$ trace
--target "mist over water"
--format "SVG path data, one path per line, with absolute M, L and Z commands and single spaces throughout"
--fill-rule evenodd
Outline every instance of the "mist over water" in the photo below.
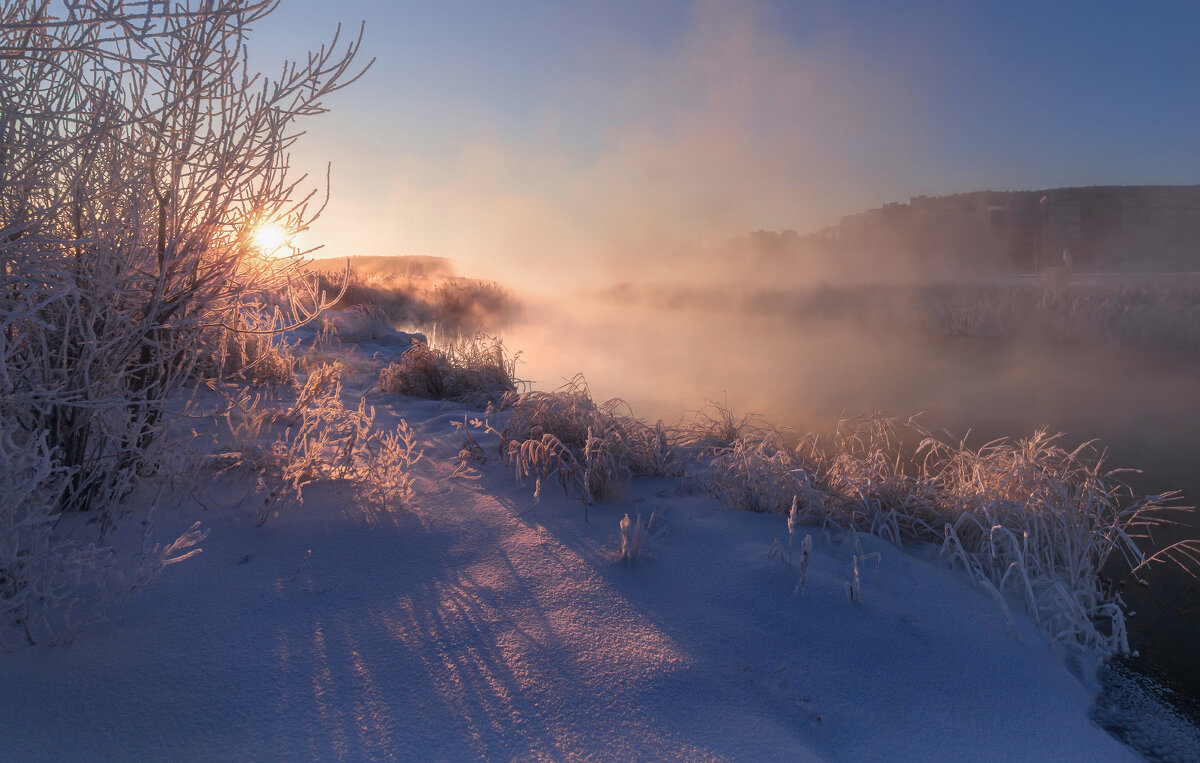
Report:
M 1199 359 L 1134 348 L 1117 348 L 1091 343 L 1065 343 L 1026 338 L 945 337 L 920 332 L 895 320 L 890 325 L 760 310 L 733 301 L 654 305 L 616 301 L 601 294 L 576 293 L 556 304 L 537 298 L 527 304 L 523 318 L 503 331 L 507 347 L 523 353 L 520 372 L 540 389 L 552 389 L 576 373 L 584 374 L 596 398 L 622 397 L 643 418 L 671 421 L 711 400 L 730 406 L 738 414 L 757 413 L 775 425 L 824 432 L 847 416 L 879 411 L 903 417 L 920 413 L 925 427 L 959 437 L 973 431 L 972 440 L 1025 436 L 1040 428 L 1065 433 L 1069 441 L 1098 439 L 1108 446 L 1113 460 L 1178 479 L 1188 475 L 1200 452 Z M 1137 463 L 1149 453 L 1160 469 Z
M 1063 434 L 1067 447 L 1094 439 L 1107 453 L 1107 466 L 1142 470 L 1122 477 L 1140 494 L 1182 490 L 1186 506 L 1200 501 L 1200 358 L 1185 353 L 1023 336 L 1000 338 L 946 337 L 922 329 L 914 314 L 879 307 L 887 288 L 856 287 L 834 292 L 839 301 L 857 293 L 863 304 L 822 305 L 822 296 L 804 288 L 766 290 L 725 284 L 683 288 L 631 284 L 577 290 L 560 299 L 527 296 L 523 318 L 503 331 L 506 347 L 522 353 L 518 373 L 539 389 L 554 389 L 579 372 L 585 376 L 595 399 L 623 398 L 640 418 L 674 423 L 713 400 L 741 415 L 754 412 L 773 425 L 801 432 L 830 432 L 842 418 L 878 411 L 904 418 L 919 413 L 921 425 L 953 442 L 967 436 L 974 447 L 999 437 L 1022 438 L 1042 429 Z M 1125 597 L 1140 614 L 1129 622 L 1136 642 L 1153 666 L 1200 697 L 1200 669 L 1193 651 L 1200 628 L 1195 582 L 1162 568 L 1149 574 L 1150 592 L 1131 584 Z M 1163 542 L 1200 535 L 1200 512 L 1192 511 L 1178 531 L 1156 539 Z

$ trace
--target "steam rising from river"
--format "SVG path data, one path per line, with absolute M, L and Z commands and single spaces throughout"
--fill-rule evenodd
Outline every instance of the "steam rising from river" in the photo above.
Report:
M 755 412 L 780 425 L 825 431 L 843 416 L 882 410 L 904 416 L 924 412 L 926 425 L 962 435 L 972 428 L 979 437 L 1023 436 L 1040 427 L 1067 432 L 1071 440 L 1102 439 L 1127 466 L 1142 466 L 1148 452 L 1176 478 L 1188 473 L 1195 457 L 1192 433 L 1200 427 L 1200 400 L 1194 392 L 1200 369 L 1196 361 L 1183 355 L 1026 335 L 1000 337 L 941 337 L 917 301 L 924 292 L 896 287 L 826 287 L 819 290 L 740 287 L 732 284 L 728 280 L 695 290 L 625 284 L 622 288 L 576 292 L 566 299 L 547 301 L 533 298 L 524 311 L 527 319 L 505 331 L 507 345 L 524 353 L 524 373 L 541 388 L 552 388 L 579 371 L 585 374 L 597 398 L 624 397 L 643 416 L 671 421 L 708 400 L 727 402 L 739 413 Z

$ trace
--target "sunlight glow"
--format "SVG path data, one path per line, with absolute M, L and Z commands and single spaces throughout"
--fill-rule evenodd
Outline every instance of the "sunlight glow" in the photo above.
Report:
M 256 228 L 251 237 L 251 244 L 263 254 L 278 257 L 286 256 L 286 250 L 281 252 L 289 242 L 290 234 L 283 226 L 273 223 L 264 223 Z

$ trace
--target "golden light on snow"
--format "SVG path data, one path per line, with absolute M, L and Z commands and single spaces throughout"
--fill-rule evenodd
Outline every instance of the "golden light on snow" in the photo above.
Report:
M 289 232 L 281 225 L 274 223 L 265 223 L 258 226 L 251 236 L 251 244 L 263 254 L 273 256 L 285 256 L 287 251 L 283 251 L 290 238 Z

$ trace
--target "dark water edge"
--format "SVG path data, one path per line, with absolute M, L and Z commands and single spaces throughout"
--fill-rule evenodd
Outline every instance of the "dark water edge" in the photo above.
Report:
M 1175 691 L 1168 685 L 1143 672 L 1127 660 L 1119 659 L 1104 665 L 1098 676 L 1100 690 L 1091 714 L 1092 720 L 1111 735 L 1149 761 L 1167 763 L 1188 763 L 1200 758 L 1200 705 Z
M 1040 429 L 1063 433 L 1066 447 L 1094 439 L 1106 452 L 1106 465 L 1139 469 L 1122 477 L 1139 495 L 1181 490 L 1181 506 L 1200 504 L 1200 357 L 1091 344 L 999 339 L 916 337 L 830 324 L 768 321 L 730 315 L 715 321 L 693 313 L 653 314 L 610 310 L 546 323 L 510 326 L 503 335 L 507 346 L 524 352 L 526 373 L 538 389 L 553 389 L 579 371 L 585 375 L 597 400 L 621 396 L 639 417 L 673 422 L 702 407 L 705 399 L 719 401 L 738 414 L 757 412 L 768 422 L 800 432 L 829 431 L 844 417 L 880 411 L 903 417 L 920 412 L 924 427 L 955 442 L 964 436 L 975 446 L 1000 437 L 1023 438 Z M 1131 647 L 1138 654 L 1121 665 L 1161 685 L 1186 716 L 1200 722 L 1200 586 L 1194 580 L 1164 565 L 1138 574 L 1150 587 L 1125 579 L 1123 597 L 1135 615 L 1128 620 Z M 1200 536 L 1200 511 L 1179 514 L 1180 526 L 1156 536 L 1157 545 Z M 1108 574 L 1120 580 L 1127 572 L 1113 565 Z

